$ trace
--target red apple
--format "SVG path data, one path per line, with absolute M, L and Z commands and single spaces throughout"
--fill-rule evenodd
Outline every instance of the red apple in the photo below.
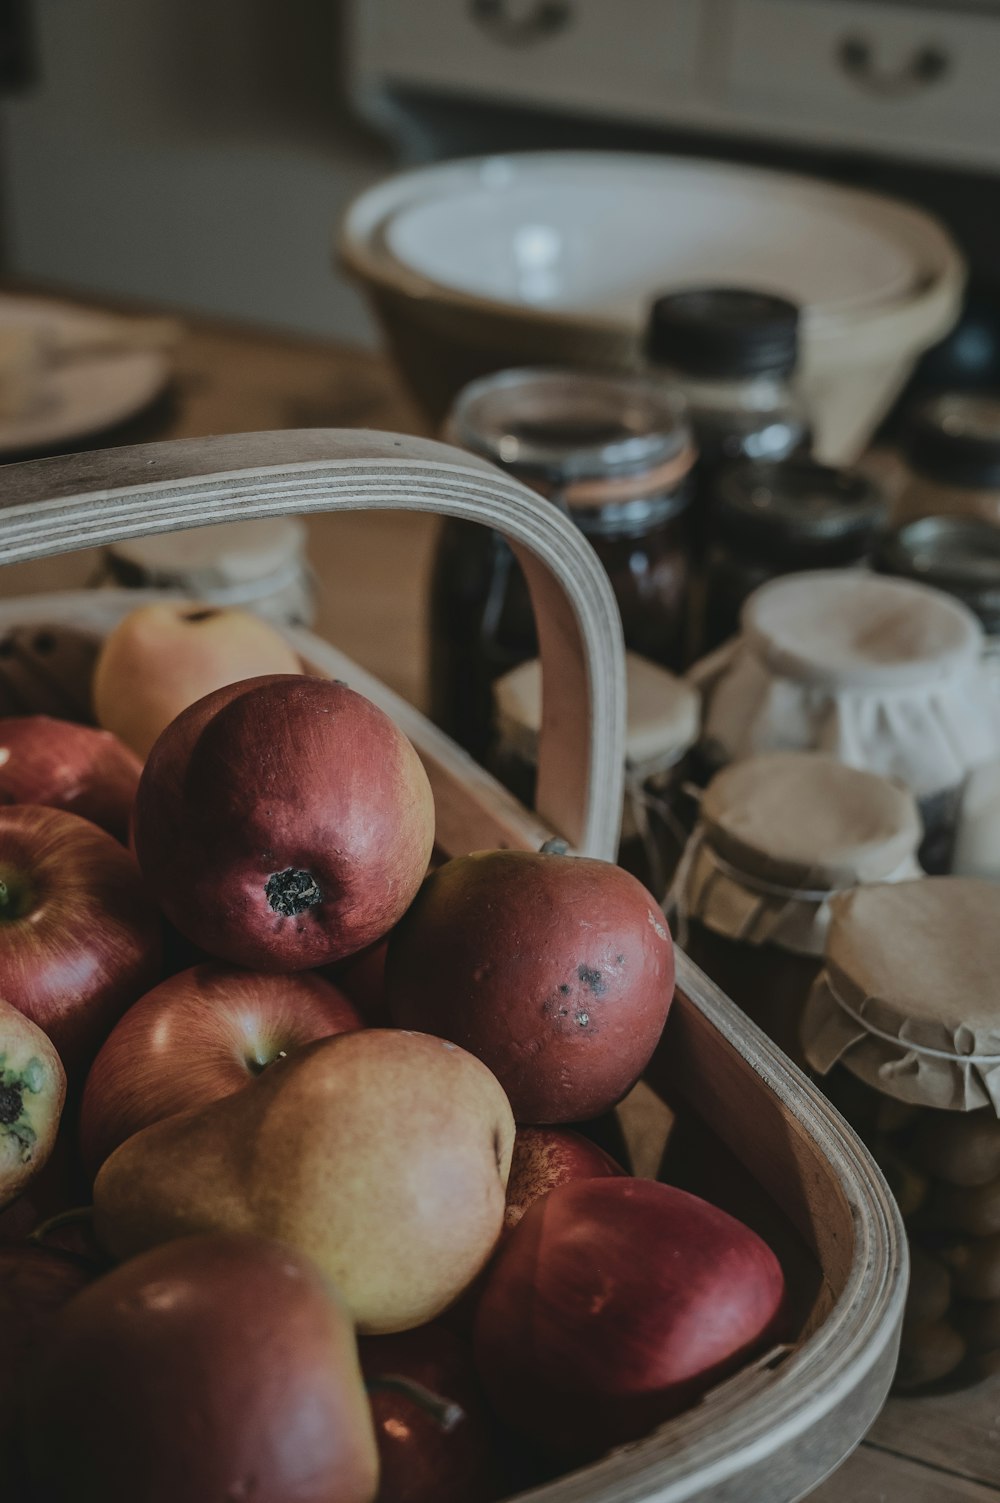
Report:
M 533 1203 L 558 1187 L 573 1180 L 624 1176 L 625 1172 L 604 1150 L 577 1133 L 563 1129 L 518 1127 L 506 1195 L 505 1228 L 509 1230 L 516 1226 Z
M 20 1399 L 26 1365 L 33 1352 L 44 1342 L 53 1321 L 62 1307 L 97 1275 L 85 1260 L 56 1249 L 24 1243 L 16 1245 L 0 1245 L 0 1328 L 3 1345 L 3 1359 L 0 1363 L 0 1473 L 4 1497 L 19 1503 L 21 1496 L 16 1481 L 20 1460 L 15 1442 L 19 1435 Z
M 355 1008 L 334 986 L 309 973 L 280 976 L 257 974 L 215 964 L 203 964 L 182 972 L 161 983 L 128 1010 L 105 1042 L 88 1075 L 81 1112 L 81 1151 L 87 1169 L 93 1176 L 114 1149 L 140 1129 L 177 1113 L 201 1107 L 243 1088 L 277 1059 L 314 1040 L 362 1027 Z
M 389 941 L 385 986 L 392 1020 L 398 1026 L 444 1036 L 480 1057 L 501 1081 L 519 1124 L 567 1123 L 597 1116 L 619 1101 L 643 1072 L 660 1036 L 673 995 L 674 955 L 665 920 L 654 899 L 636 879 L 612 863 L 561 855 L 494 850 L 451 860 L 431 875 Z
M 776 1340 L 785 1291 L 781 1267 L 769 1247 L 742 1223 L 696 1197 L 654 1181 L 610 1178 L 567 1183 L 534 1204 L 504 1243 L 490 1273 L 477 1312 L 475 1335 L 476 1365 L 499 1417 L 554 1455 L 570 1461 L 590 1460 L 612 1447 L 641 1437 Z
M 135 1258 L 97 1281 L 63 1308 L 24 1377 L 24 1453 L 33 1497 L 48 1503 L 313 1503 L 371 1503 L 377 1486 L 377 1452 L 350 1319 L 310 1262 L 281 1244 L 246 1235 L 186 1237 Z
M 62 809 L 93 821 L 121 842 L 127 843 L 129 819 L 141 771 L 140 759 L 110 732 L 42 715 L 0 719 L 0 803 L 33 804 Z
M 131 855 L 109 835 L 77 815 L 33 805 L 0 807 L 0 982 L 4 999 L 39 1026 L 56 1045 L 71 1087 L 81 1078 L 118 1017 L 159 978 L 162 926 Z
M 437 1321 L 403 1334 L 364 1338 L 358 1342 L 361 1365 L 367 1384 L 381 1463 L 377 1503 L 479 1503 L 499 1496 L 500 1467 L 488 1412 L 475 1369 L 470 1345 Z M 458 1406 L 461 1415 L 448 1430 L 405 1393 L 377 1387 L 380 1379 L 396 1377 L 416 1382 L 440 1398 Z
M 306 677 L 275 676 L 249 680 L 217 690 L 181 714 L 157 740 L 143 772 L 135 807 L 135 839 L 141 869 L 169 919 L 184 935 L 216 957 L 263 971 L 298 970 L 329 964 L 374 943 L 391 928 L 410 903 L 426 871 L 433 840 L 433 800 L 427 777 L 413 747 L 383 712 L 341 683 Z

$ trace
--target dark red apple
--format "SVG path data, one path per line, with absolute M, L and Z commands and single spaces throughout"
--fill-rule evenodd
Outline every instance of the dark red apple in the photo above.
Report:
M 92 821 L 123 843 L 127 843 L 129 819 L 142 767 L 140 759 L 110 732 L 41 715 L 0 719 L 0 803 L 36 804 L 65 810 Z
M 161 956 L 161 922 L 131 855 L 107 833 L 77 815 L 38 806 L 0 807 L 0 986 L 4 998 L 48 1034 L 60 1055 L 71 1089 L 82 1077 L 107 1034 L 124 1011 L 158 979 Z
M 309 1261 L 282 1245 L 251 1237 L 220 1234 L 179 1239 L 133 1259 L 84 1290 L 55 1320 L 24 1381 L 24 1453 L 33 1495 L 47 1503 L 304 1503 L 372 1503 L 377 1485 L 377 1450 L 350 1320 Z
M 475 1369 L 470 1345 L 437 1321 L 403 1334 L 364 1338 L 358 1341 L 362 1370 L 370 1386 L 369 1395 L 379 1452 L 380 1476 L 377 1503 L 481 1503 L 499 1496 L 500 1469 L 491 1422 Z M 404 1392 L 379 1390 L 377 1380 L 396 1377 L 414 1381 L 449 1403 L 457 1404 L 462 1416 L 447 1430 Z
M 433 841 L 433 799 L 427 777 L 414 749 L 385 713 L 342 684 L 316 678 L 279 675 L 248 680 L 215 691 L 183 712 L 159 737 L 144 768 L 135 807 L 135 844 L 142 870 L 168 918 L 185 936 L 216 957 L 263 971 L 301 970 L 330 964 L 375 942 L 390 929 L 410 903 L 426 871 Z
M 394 1024 L 446 1037 L 482 1058 L 504 1086 L 518 1122 L 544 1126 L 596 1117 L 619 1101 L 641 1075 L 659 1039 L 673 995 L 674 955 L 665 920 L 654 899 L 634 877 L 612 863 L 561 855 L 494 850 L 451 860 L 427 878 L 409 911 L 390 937 L 385 988 Z
M 90 1267 L 85 1260 L 59 1250 L 28 1243 L 0 1245 L 0 1329 L 3 1355 L 0 1361 L 0 1476 L 4 1498 L 20 1503 L 20 1493 L 11 1479 L 20 1475 L 16 1439 L 20 1430 L 18 1406 L 26 1367 L 33 1352 L 44 1342 L 56 1313 L 95 1277 L 97 1270 Z
M 549 1452 L 567 1461 L 590 1460 L 616 1445 L 641 1437 L 777 1339 L 784 1296 L 784 1279 L 776 1256 L 756 1234 L 721 1210 L 685 1192 L 646 1179 L 608 1178 L 567 1183 L 533 1205 L 499 1250 L 480 1300 L 475 1327 L 476 1363 L 488 1395 L 501 1418 Z
M 516 1226 L 533 1203 L 559 1186 L 574 1180 L 625 1176 L 625 1171 L 602 1149 L 579 1134 L 565 1129 L 518 1127 L 506 1193 L 505 1230 Z
M 116 1147 L 144 1127 L 174 1114 L 206 1105 L 243 1088 L 274 1061 L 311 1041 L 362 1027 L 361 1020 L 353 1005 L 331 984 L 308 972 L 275 977 L 214 964 L 201 964 L 167 979 L 133 1005 L 119 1021 L 100 1051 L 88 1075 L 82 1105 L 80 1136 L 83 1161 L 92 1176 Z

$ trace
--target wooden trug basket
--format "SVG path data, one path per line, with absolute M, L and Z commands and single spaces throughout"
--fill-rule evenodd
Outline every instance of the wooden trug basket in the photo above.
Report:
M 545 690 L 536 814 L 524 809 L 403 699 L 308 632 L 289 634 L 312 668 L 343 679 L 381 705 L 407 733 L 424 759 L 435 792 L 439 849 L 448 856 L 500 845 L 532 849 L 556 831 L 580 853 L 615 858 L 623 780 L 624 664 L 620 623 L 607 576 L 583 536 L 553 507 L 488 464 L 440 444 L 382 433 L 318 430 L 178 441 L 12 465 L 0 472 L 0 565 L 156 533 L 234 519 L 339 510 L 420 510 L 467 518 L 495 527 L 508 538 L 528 577 L 538 628 Z M 520 1497 L 524 1503 L 791 1503 L 819 1484 L 858 1443 L 882 1407 L 895 1365 L 907 1273 L 903 1226 L 884 1180 L 862 1144 L 824 1098 L 704 975 L 680 953 L 676 1001 L 646 1081 L 677 1110 L 698 1114 L 737 1187 L 741 1209 L 774 1236 L 797 1294 L 797 1341 L 716 1388 L 700 1404 L 643 1440 Z M 96 591 L 3 602 L 0 627 L 63 622 L 104 634 L 137 600 L 136 592 Z

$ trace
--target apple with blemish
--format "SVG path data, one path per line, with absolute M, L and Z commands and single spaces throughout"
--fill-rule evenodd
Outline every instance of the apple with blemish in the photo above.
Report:
M 449 1038 L 483 1059 L 504 1086 L 518 1122 L 533 1125 L 572 1123 L 600 1115 L 621 1100 L 645 1069 L 663 1029 L 673 994 L 675 958 L 665 920 L 653 897 L 635 878 L 610 862 L 546 852 L 491 851 L 451 860 L 428 877 L 408 912 L 389 938 L 385 989 L 393 1023 Z
M 244 679 L 265 674 L 297 674 L 303 671 L 296 652 L 274 627 L 252 613 L 234 608 L 207 606 L 188 601 L 166 601 L 139 607 L 124 617 L 105 640 L 95 668 L 93 687 L 94 710 L 100 725 L 113 732 L 143 760 L 162 731 L 183 710 L 213 690 Z
M 626 1171 L 600 1147 L 578 1133 L 566 1129 L 523 1127 L 517 1129 L 506 1198 L 505 1229 L 509 1230 L 516 1226 L 532 1204 L 561 1185 L 575 1180 L 624 1176 Z
M 14 1007 L 0 999 L 0 1208 L 15 1200 L 41 1172 L 53 1154 L 66 1094 L 66 1076 L 57 1052 L 45 1033 Z
M 166 1117 L 204 1106 L 244 1088 L 277 1060 L 318 1039 L 360 1028 L 363 1024 L 355 1008 L 337 988 L 314 974 L 264 975 L 212 963 L 184 970 L 164 981 L 129 1008 L 101 1048 L 88 1075 L 81 1109 L 80 1142 L 84 1165 L 93 1176 L 110 1153 L 135 1132 Z

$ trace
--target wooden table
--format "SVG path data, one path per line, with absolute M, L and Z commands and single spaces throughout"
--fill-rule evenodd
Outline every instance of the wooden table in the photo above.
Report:
M 383 359 L 363 352 L 254 333 L 203 320 L 189 321 L 176 354 L 176 378 L 170 394 L 149 413 L 98 441 L 96 446 L 218 433 L 294 427 L 356 426 L 422 432 L 418 419 Z M 437 522 L 416 515 L 359 513 L 309 519 L 309 549 L 319 583 L 317 631 L 417 704 L 425 703 L 424 599 Z M 839 1471 L 811 1495 L 812 1503 L 987 1503 L 1000 1498 L 1000 1376 L 968 1391 L 926 1399 L 891 1399 L 867 1440 Z M 94 556 L 81 554 L 0 570 L 0 594 L 82 587 L 94 571 Z

